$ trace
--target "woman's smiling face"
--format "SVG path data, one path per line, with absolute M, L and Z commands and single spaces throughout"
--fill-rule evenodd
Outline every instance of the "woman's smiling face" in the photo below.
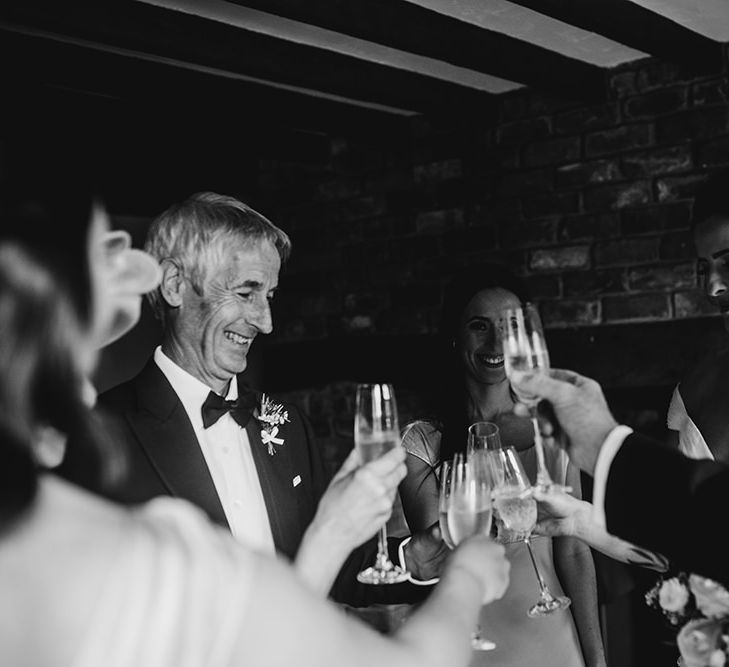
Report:
M 495 384 L 505 380 L 504 360 L 502 348 L 501 324 L 503 309 L 520 306 L 520 300 L 514 293 L 502 288 L 490 288 L 479 291 L 471 298 L 462 314 L 458 331 L 457 349 L 463 363 L 466 374 L 479 383 Z

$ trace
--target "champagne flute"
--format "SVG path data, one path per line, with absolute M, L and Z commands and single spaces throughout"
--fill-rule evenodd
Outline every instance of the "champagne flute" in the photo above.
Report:
M 489 466 L 494 480 L 493 501 L 495 510 L 504 527 L 516 534 L 526 545 L 536 574 L 540 591 L 539 601 L 528 610 L 527 615 L 533 618 L 547 615 L 556 611 L 568 608 L 572 601 L 566 596 L 554 596 L 549 590 L 538 567 L 529 538 L 537 520 L 537 507 L 528 478 L 517 453 L 513 446 L 487 452 Z
M 451 461 L 447 460 L 441 463 L 439 481 L 439 526 L 442 538 L 444 542 L 449 549 L 453 550 L 455 546 L 449 532 L 447 514 L 451 487 L 452 469 L 452 465 Z
M 493 422 L 485 421 L 479 421 L 470 425 L 468 429 L 467 454 L 469 458 L 475 455 L 484 453 L 487 451 L 500 448 L 501 444 L 498 425 Z
M 526 302 L 522 307 L 506 309 L 503 314 L 502 325 L 502 339 L 505 369 L 507 376 L 511 379 L 513 371 L 543 371 L 549 369 L 550 363 L 542 325 L 536 305 Z M 535 435 L 534 445 L 537 456 L 537 470 L 536 487 L 546 490 L 552 487 L 559 487 L 566 491 L 571 489 L 555 483 L 550 476 L 545 462 L 543 441 L 538 423 L 537 408 L 540 398 L 522 394 L 514 389 L 520 402 L 524 403 L 528 407 Z
M 454 548 L 464 539 L 476 534 L 489 535 L 491 527 L 492 517 L 491 485 L 486 466 L 481 461 L 473 460 L 467 461 L 462 454 L 456 453 L 450 467 L 449 480 L 443 480 L 441 487 L 442 504 L 445 509 L 445 521 L 446 529 L 443 533 L 445 542 L 450 548 Z M 478 624 L 471 637 L 471 645 L 474 650 L 491 650 L 497 647 L 495 643 L 482 636 L 480 627 Z
M 354 442 L 363 463 L 371 461 L 400 445 L 400 430 L 394 390 L 391 384 L 372 384 L 365 383 L 357 385 L 354 427 Z M 378 537 L 378 548 L 375 564 L 358 573 L 357 580 L 362 583 L 379 585 L 399 583 L 408 579 L 409 573 L 392 562 L 388 555 L 386 525 L 382 525 Z

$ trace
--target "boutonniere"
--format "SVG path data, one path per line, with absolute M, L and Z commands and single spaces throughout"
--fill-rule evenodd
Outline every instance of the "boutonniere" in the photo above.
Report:
M 283 408 L 283 406 L 275 403 L 264 393 L 261 398 L 261 404 L 259 409 L 257 418 L 262 427 L 260 434 L 264 445 L 267 445 L 269 455 L 273 456 L 275 453 L 274 445 L 282 446 L 284 443 L 284 438 L 278 437 L 279 431 L 279 426 L 289 421 L 288 414 Z

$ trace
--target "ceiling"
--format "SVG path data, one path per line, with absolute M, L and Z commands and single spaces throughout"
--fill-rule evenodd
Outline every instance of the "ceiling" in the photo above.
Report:
M 311 127 L 331 122 L 367 123 L 408 118 L 416 114 L 488 115 L 498 97 L 526 86 L 573 99 L 600 101 L 606 94 L 606 71 L 652 55 L 699 73 L 720 72 L 729 35 L 729 3 L 723 0 L 134 0 L 99 2 L 95 0 L 4 0 L 0 8 L 0 53 L 6 75 L 27 79 L 29 75 L 51 86 L 65 87 L 103 96 L 187 103 L 184 91 L 196 90 L 202 98 L 215 99 L 223 113 L 239 113 Z

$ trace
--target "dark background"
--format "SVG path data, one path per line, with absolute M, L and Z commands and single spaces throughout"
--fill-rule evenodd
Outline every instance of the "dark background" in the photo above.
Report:
M 696 358 L 725 344 L 722 326 L 698 287 L 688 222 L 695 185 L 709 170 L 729 162 L 729 87 L 724 59 L 721 74 L 698 76 L 652 58 L 615 70 L 606 79 L 606 101 L 587 103 L 527 90 L 500 97 L 495 114 L 482 122 L 468 118 L 416 116 L 383 122 L 380 117 L 351 117 L 333 108 L 317 116 L 317 130 L 303 110 L 264 106 L 232 87 L 197 75 L 155 71 L 158 65 L 121 64 L 108 56 L 92 58 L 23 38 L 2 47 L 15 49 L 15 65 L 4 73 L 2 122 L 6 134 L 31 136 L 40 128 L 77 137 L 80 155 L 90 153 L 114 223 L 131 231 L 136 245 L 141 245 L 149 222 L 168 205 L 198 190 L 212 190 L 241 198 L 283 227 L 293 238 L 294 253 L 281 278 L 281 291 L 274 304 L 275 334 L 257 341 L 251 356 L 251 381 L 268 391 L 289 393 L 310 408 L 319 434 L 338 459 L 349 429 L 338 428 L 332 387 L 372 378 L 391 379 L 402 392 L 405 417 L 419 413 L 419 393 L 438 378 L 432 376 L 433 335 L 445 282 L 459 268 L 495 258 L 508 261 L 527 278 L 546 322 L 553 364 L 573 368 L 602 381 L 616 413 L 630 423 L 660 434 L 671 389 Z M 139 327 L 104 353 L 96 382 L 101 390 L 136 373 L 157 342 L 158 327 L 146 310 Z

